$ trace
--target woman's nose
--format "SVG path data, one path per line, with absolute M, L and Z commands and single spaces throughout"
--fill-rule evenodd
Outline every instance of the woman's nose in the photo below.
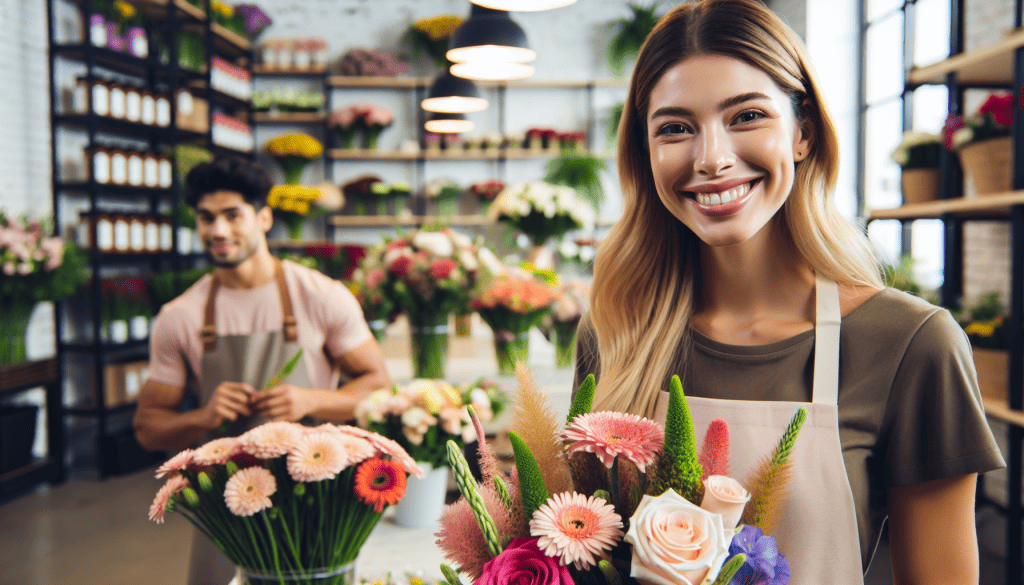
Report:
M 731 143 L 723 128 L 713 126 L 704 129 L 695 141 L 697 150 L 694 161 L 694 169 L 696 173 L 708 176 L 717 176 L 734 165 L 736 160 Z

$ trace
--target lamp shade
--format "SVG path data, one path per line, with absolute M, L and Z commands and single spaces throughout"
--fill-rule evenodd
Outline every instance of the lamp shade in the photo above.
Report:
M 488 104 L 487 100 L 480 97 L 479 92 L 473 82 L 468 79 L 455 76 L 447 69 L 435 79 L 432 85 L 427 98 L 421 102 L 421 106 L 425 111 L 451 113 L 461 113 L 481 111 L 487 108 Z
M 511 11 L 532 12 L 548 10 L 562 7 L 574 4 L 577 0 L 470 0 L 474 4 L 483 7 L 499 10 Z
M 472 131 L 474 127 L 473 122 L 467 120 L 463 114 L 459 113 L 432 113 L 424 125 L 426 131 L 436 133 L 447 134 Z
M 466 63 L 457 63 L 451 66 L 451 73 L 456 76 L 468 79 L 487 81 L 505 81 L 523 79 L 534 74 L 534 68 L 528 65 L 520 63 L 498 62 L 468 62 Z
M 479 61 L 524 63 L 536 59 L 536 53 L 529 48 L 524 30 L 510 18 L 507 11 L 491 9 L 473 5 L 471 9 L 470 17 L 455 30 L 449 41 L 449 49 L 445 56 L 454 63 Z

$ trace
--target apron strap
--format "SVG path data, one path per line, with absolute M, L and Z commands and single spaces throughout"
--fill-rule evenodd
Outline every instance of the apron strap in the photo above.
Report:
M 837 283 L 823 276 L 816 275 L 816 301 L 815 348 L 812 402 L 818 404 L 829 404 L 836 405 L 838 400 L 839 350 L 841 315 Z
M 200 337 L 203 344 L 203 348 L 204 352 L 209 352 L 214 350 L 216 346 L 215 311 L 215 304 L 214 300 L 220 286 L 220 282 L 217 273 L 214 271 L 204 310 L 204 322 L 200 332 Z
M 298 337 L 297 332 L 297 323 L 293 312 L 281 262 L 277 260 L 275 270 L 275 277 L 278 287 L 283 317 L 283 332 L 287 342 L 296 342 Z M 202 341 L 204 352 L 214 351 L 216 345 L 215 308 L 214 300 L 220 284 L 216 271 L 214 272 L 204 311 L 204 323 L 200 331 L 200 337 Z

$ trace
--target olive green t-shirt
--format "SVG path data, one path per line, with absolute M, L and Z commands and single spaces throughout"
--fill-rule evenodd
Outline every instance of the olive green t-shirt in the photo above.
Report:
M 841 319 L 838 409 L 840 442 L 856 508 L 863 564 L 866 569 L 875 550 L 888 509 L 887 487 L 998 469 L 1005 465 L 984 414 L 968 338 L 948 311 L 901 291 L 886 288 Z M 810 402 L 812 397 L 814 330 L 781 341 L 761 346 L 738 346 L 719 343 L 691 329 L 692 348 L 691 365 L 686 374 L 677 362 L 669 374 L 681 374 L 687 395 L 721 399 Z M 587 374 L 599 374 L 596 337 L 589 319 L 583 319 L 577 337 L 576 388 Z

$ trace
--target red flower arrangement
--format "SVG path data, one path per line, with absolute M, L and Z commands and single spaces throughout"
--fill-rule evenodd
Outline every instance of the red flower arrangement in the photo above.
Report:
M 1013 95 L 1005 92 L 997 92 L 990 95 L 982 105 L 974 116 L 964 117 L 950 115 L 944 124 L 943 131 L 944 142 L 947 149 L 952 150 L 957 150 L 969 144 L 985 140 L 1009 135 L 1013 117 L 1014 101 Z

